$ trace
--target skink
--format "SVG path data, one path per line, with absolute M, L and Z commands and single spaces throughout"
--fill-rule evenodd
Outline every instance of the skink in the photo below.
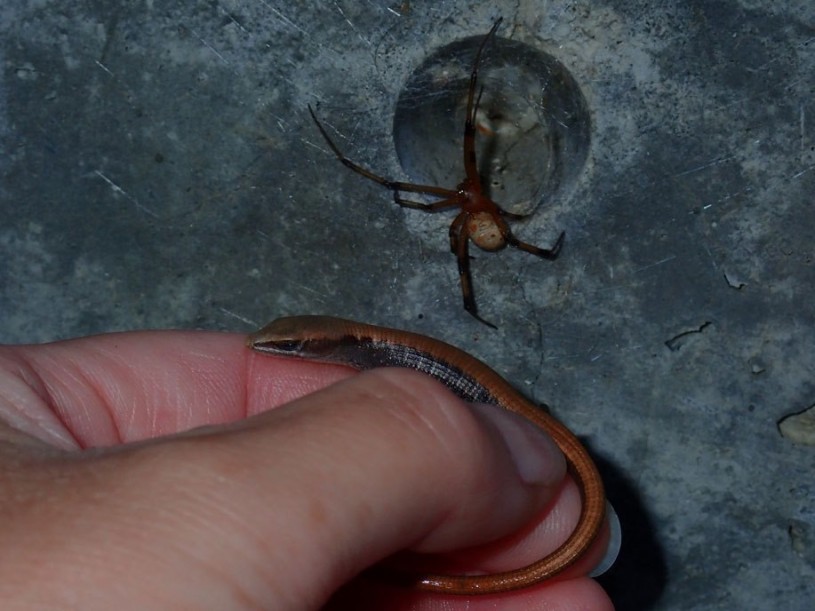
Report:
M 500 376 L 481 361 L 461 350 L 436 339 L 414 333 L 324 316 L 298 316 L 277 319 L 248 337 L 247 345 L 253 349 L 264 353 L 345 364 L 360 370 L 378 367 L 404 367 L 418 370 L 440 381 L 465 401 L 492 404 L 521 415 L 547 432 L 555 441 L 565 455 L 570 471 L 582 494 L 582 508 L 578 523 L 571 535 L 558 549 L 530 565 L 513 570 L 485 575 L 418 575 L 412 585 L 421 590 L 464 595 L 495 593 L 527 587 L 556 576 L 581 558 L 598 536 L 604 521 L 606 504 L 603 484 L 592 459 L 577 438 L 563 425 L 547 413 L 527 400 Z

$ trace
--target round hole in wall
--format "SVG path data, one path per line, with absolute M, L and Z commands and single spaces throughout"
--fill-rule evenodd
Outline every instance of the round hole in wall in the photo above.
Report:
M 586 101 L 578 85 L 562 63 L 552 56 L 525 43 L 498 37 L 485 47 L 479 68 L 477 89 L 482 91 L 476 119 L 476 149 L 480 175 L 487 194 L 510 213 L 530 214 L 543 202 L 557 202 L 568 196 L 586 161 L 590 143 L 590 117 Z M 414 182 L 453 188 L 464 178 L 463 159 L 463 137 L 469 81 L 475 55 L 484 35 L 463 39 L 442 47 L 425 60 L 409 78 L 398 99 L 394 122 L 395 145 L 401 165 Z

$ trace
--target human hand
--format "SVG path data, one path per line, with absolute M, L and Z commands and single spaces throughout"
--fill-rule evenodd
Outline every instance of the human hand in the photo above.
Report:
M 516 592 L 468 599 L 406 590 L 357 574 L 400 550 L 434 554 L 480 546 L 445 558 L 461 569 L 495 572 L 528 564 L 556 548 L 570 533 L 579 516 L 580 496 L 555 445 L 532 425 L 500 409 L 465 405 L 434 381 L 412 371 L 380 370 L 357 375 L 345 368 L 262 356 L 245 348 L 243 336 L 200 332 L 140 332 L 97 336 L 47 345 L 0 348 L 0 595 L 5 608 L 160 609 L 420 609 L 493 608 L 499 595 L 502 609 L 612 609 L 609 599 L 593 581 L 581 576 L 603 555 L 603 541 L 561 580 Z

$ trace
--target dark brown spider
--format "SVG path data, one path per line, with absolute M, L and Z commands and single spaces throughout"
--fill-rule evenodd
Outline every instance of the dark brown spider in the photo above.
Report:
M 480 44 L 475 57 L 470 79 L 464 128 L 463 151 L 465 179 L 453 190 L 440 187 L 388 180 L 355 163 L 346 157 L 333 142 L 309 105 L 309 111 L 321 134 L 337 158 L 347 167 L 359 174 L 386 187 L 394 192 L 394 201 L 400 206 L 432 212 L 448 208 L 458 207 L 461 211 L 452 222 L 449 232 L 451 250 L 457 257 L 464 307 L 474 318 L 493 328 L 497 327 L 479 316 L 473 294 L 468 247 L 469 240 L 484 251 L 497 251 L 508 245 L 549 260 L 557 259 L 566 232 L 561 233 L 552 248 L 544 249 L 518 240 L 512 233 L 506 219 L 519 220 L 526 216 L 507 212 L 485 194 L 478 171 L 475 144 L 475 119 L 483 89 L 475 96 L 481 54 L 488 40 L 493 36 L 503 19 L 499 18 Z M 402 199 L 400 192 L 421 193 L 440 197 L 439 202 L 423 203 Z

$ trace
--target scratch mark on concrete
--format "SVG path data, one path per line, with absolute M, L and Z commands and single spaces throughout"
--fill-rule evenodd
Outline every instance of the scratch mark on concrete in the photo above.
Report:
M 676 255 L 671 255 L 663 259 L 645 266 L 637 269 L 634 273 L 639 273 L 664 264 L 673 260 L 677 258 Z
M 234 16 L 234 15 L 222 7 L 219 7 L 224 15 L 233 23 L 245 33 L 250 33 Z
M 225 308 L 221 307 L 218 309 L 223 313 L 230 317 L 234 318 L 240 321 L 248 324 L 253 327 L 258 327 L 259 325 L 254 321 L 245 317 Z
M 312 288 L 302 284 L 298 283 L 292 283 L 305 291 L 309 292 L 317 296 L 322 303 L 325 303 L 325 294 Z
M 813 165 L 805 168 L 799 172 L 791 176 L 791 179 L 795 179 L 799 178 L 803 175 L 815 169 L 815 165 Z
M 193 33 L 203 45 L 207 47 L 214 54 L 226 65 L 230 65 L 230 62 L 220 53 L 206 40 L 193 29 L 189 28 L 189 31 Z
M 282 22 L 301 33 L 310 38 L 308 32 L 296 24 L 287 17 L 281 12 L 277 9 L 272 6 L 265 0 L 261 0 L 261 3 L 265 6 Z
M 111 70 L 110 70 L 103 64 L 100 61 L 96 60 L 95 62 L 97 66 L 98 66 L 102 69 L 112 77 L 114 76 L 114 75 Z
M 715 159 L 709 162 L 699 166 L 680 172 L 674 175 L 675 177 L 679 177 L 691 174 L 714 166 L 734 159 L 733 155 L 729 156 Z
M 139 209 L 153 217 L 158 219 L 158 215 L 148 208 L 142 205 L 136 198 L 132 196 L 99 170 L 94 170 L 94 173 L 109 185 L 115 194 L 120 194 L 130 201 Z
M 370 47 L 373 46 L 369 39 L 365 38 L 354 25 L 349 18 L 348 18 L 343 10 L 336 1 L 333 4 L 337 10 L 346 22 L 357 35 L 360 40 Z

